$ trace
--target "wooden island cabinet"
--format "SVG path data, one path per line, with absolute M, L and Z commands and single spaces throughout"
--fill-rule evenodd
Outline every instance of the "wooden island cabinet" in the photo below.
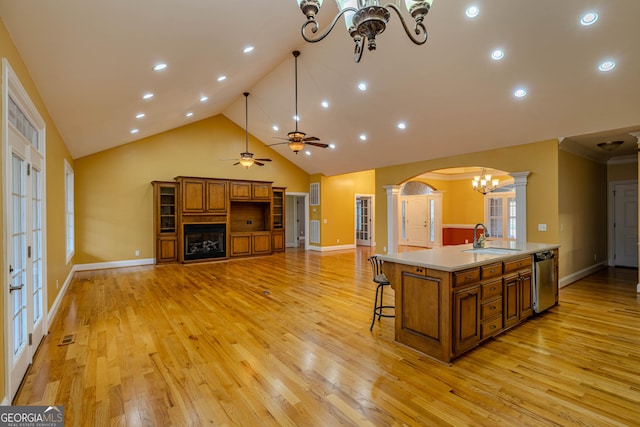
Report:
M 395 339 L 400 342 L 448 364 L 456 358 L 494 336 L 530 318 L 533 314 L 533 253 L 545 250 L 553 250 L 557 261 L 557 245 L 528 243 L 520 245 L 519 249 L 505 249 L 504 253 L 484 254 L 469 252 L 470 245 L 461 245 L 390 255 L 379 255 L 384 261 L 383 270 L 389 279 L 395 292 Z M 558 280 L 555 272 L 555 291 L 557 296 Z
M 267 255 L 275 251 L 284 250 L 284 187 L 272 188 L 272 182 L 179 176 L 175 178 L 175 182 L 154 181 L 154 215 L 156 247 L 156 263 L 169 262 L 198 262 L 256 255 Z M 164 226 L 171 223 L 172 227 Z

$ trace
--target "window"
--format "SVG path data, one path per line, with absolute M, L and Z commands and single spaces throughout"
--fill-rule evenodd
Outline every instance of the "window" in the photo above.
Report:
M 495 192 L 486 195 L 485 213 L 489 236 L 497 239 L 516 240 L 516 204 L 515 193 L 511 192 L 505 193 Z
M 65 227 L 66 233 L 66 262 L 69 263 L 75 251 L 74 205 L 74 171 L 66 160 L 64 161 L 65 179 L 65 219 L 66 223 Z

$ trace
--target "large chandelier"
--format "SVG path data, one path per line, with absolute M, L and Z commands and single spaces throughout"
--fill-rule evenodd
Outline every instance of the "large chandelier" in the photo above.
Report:
M 492 179 L 492 175 L 487 173 L 484 167 L 480 176 L 474 176 L 472 183 L 473 189 L 483 194 L 483 195 L 493 191 L 498 187 L 499 179 Z
M 383 6 L 379 6 L 379 0 L 335 0 L 339 11 L 325 32 L 314 38 L 307 35 L 307 29 L 310 25 L 312 35 L 316 33 L 319 28 L 316 16 L 322 5 L 323 0 L 297 0 L 300 9 L 307 18 L 301 29 L 302 37 L 308 42 L 318 42 L 324 39 L 332 30 L 340 17 L 344 15 L 344 19 L 347 30 L 355 42 L 354 59 L 356 63 L 360 61 L 365 41 L 368 41 L 368 50 L 376 50 L 376 36 L 384 31 L 391 15 L 390 10 L 394 10 L 398 15 L 407 35 L 416 45 L 423 45 L 427 40 L 428 35 L 423 20 L 429 11 L 433 0 L 404 0 L 406 9 L 416 22 L 412 32 L 409 28 L 397 3 L 389 3 Z

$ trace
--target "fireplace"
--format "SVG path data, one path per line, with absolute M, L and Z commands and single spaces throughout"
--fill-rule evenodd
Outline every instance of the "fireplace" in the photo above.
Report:
M 204 259 L 226 257 L 226 224 L 184 224 L 184 260 L 199 260 Z

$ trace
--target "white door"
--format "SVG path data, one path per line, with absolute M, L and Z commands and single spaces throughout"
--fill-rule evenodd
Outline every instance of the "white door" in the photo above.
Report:
M 616 266 L 634 267 L 638 267 L 638 236 L 637 183 L 631 184 L 616 184 L 614 191 L 614 260 Z
M 427 247 L 429 243 L 429 225 L 430 221 L 429 210 L 428 197 L 426 196 L 412 196 L 404 198 L 405 204 L 405 221 L 406 237 L 405 244 L 412 246 L 416 246 Z
M 46 331 L 46 315 L 44 279 L 45 266 L 44 249 L 45 238 L 44 203 L 44 183 L 43 122 L 39 115 L 35 116 L 24 114 L 25 110 L 36 111 L 30 101 L 25 101 L 24 92 L 19 92 L 19 97 L 28 107 L 16 103 L 7 93 L 3 93 L 9 113 L 3 117 L 3 150 L 5 157 L 2 180 L 4 197 L 2 201 L 6 219 L 3 252 L 7 275 L 3 282 L 7 284 L 5 290 L 5 357 L 7 373 L 6 394 L 13 399 L 38 346 Z M 15 88 L 15 81 L 7 78 L 8 65 L 3 61 L 4 88 Z
M 355 204 L 355 221 L 356 245 L 363 246 L 372 246 L 372 233 L 373 227 L 372 196 L 357 196 Z

